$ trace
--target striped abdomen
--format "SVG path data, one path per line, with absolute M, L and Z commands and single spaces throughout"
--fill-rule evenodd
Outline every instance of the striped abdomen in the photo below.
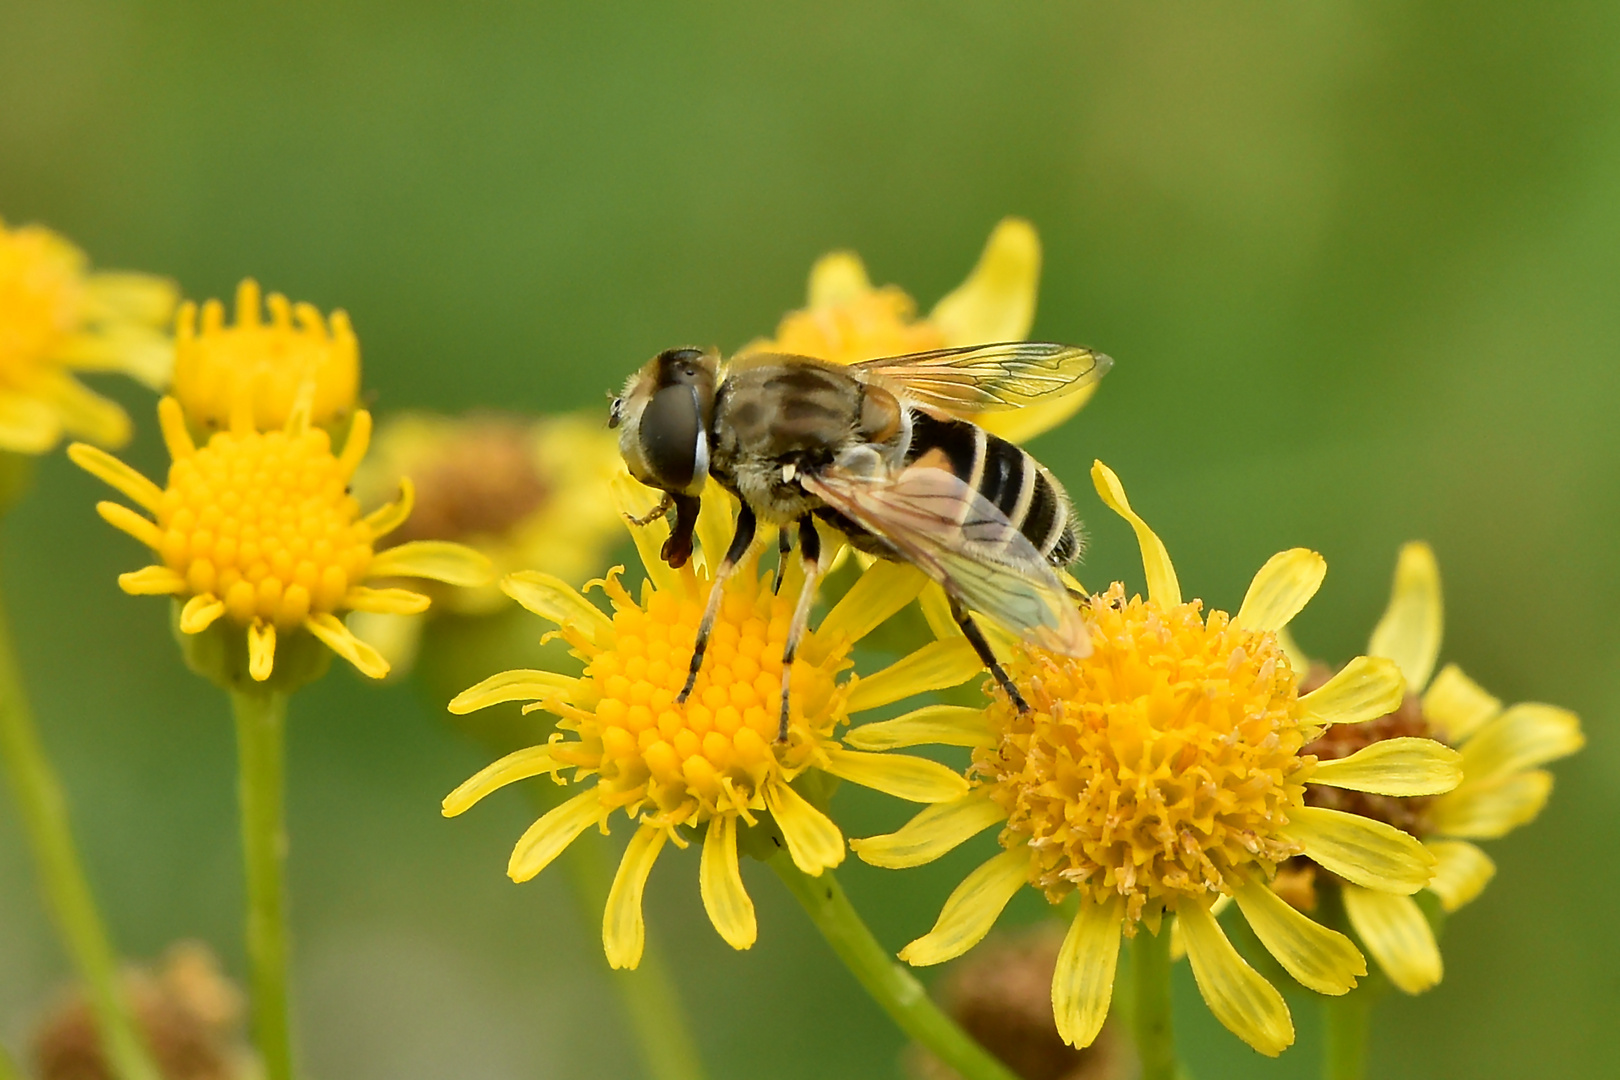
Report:
M 1080 543 L 1067 495 L 1047 470 L 1021 448 L 967 421 L 943 420 L 914 409 L 911 443 L 907 455 L 908 464 L 930 451 L 939 450 L 950 460 L 953 472 L 1001 510 L 1047 560 L 1057 566 L 1067 565 L 1079 555 Z

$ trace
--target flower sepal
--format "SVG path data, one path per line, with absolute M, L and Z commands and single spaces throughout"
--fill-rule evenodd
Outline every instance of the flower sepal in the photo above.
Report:
M 312 634 L 301 630 L 282 635 L 276 643 L 274 666 L 267 679 L 255 680 L 251 674 L 248 635 L 230 619 L 219 619 L 197 633 L 183 633 L 180 623 L 184 601 L 177 599 L 171 603 L 171 628 L 188 668 L 228 692 L 247 692 L 257 694 L 289 694 L 324 675 L 333 654 L 327 646 Z

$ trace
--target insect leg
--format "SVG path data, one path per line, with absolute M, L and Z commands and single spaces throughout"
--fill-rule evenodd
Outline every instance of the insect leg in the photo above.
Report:
M 692 554 L 694 533 L 701 505 L 700 499 L 693 496 L 676 495 L 668 496 L 673 504 L 676 514 L 670 533 L 661 550 L 661 557 L 671 568 L 679 568 L 687 562 Z
M 644 515 L 640 516 L 625 514 L 625 518 L 633 527 L 645 527 L 666 514 L 673 505 L 673 496 L 666 491 L 657 505 Z
M 676 699 L 677 703 L 684 703 L 691 693 L 702 665 L 703 659 L 723 595 L 723 585 L 751 548 L 756 534 L 756 516 L 745 502 L 739 510 L 734 536 L 725 556 L 715 569 L 713 582 L 703 617 L 698 629 L 688 675 L 684 687 Z
M 982 632 L 966 610 L 955 597 L 950 597 L 950 608 L 953 616 L 964 635 L 999 686 L 1022 715 L 1029 713 L 1030 708 L 995 656 Z
M 799 539 L 801 556 L 804 568 L 804 580 L 789 627 L 783 653 L 778 743 L 786 743 L 789 724 L 789 695 L 791 670 L 798 646 L 807 626 L 819 579 L 827 570 L 822 564 L 822 544 L 811 517 L 806 516 L 799 521 Z
M 774 576 L 772 588 L 773 595 L 778 595 L 784 577 L 786 565 L 792 551 L 792 541 L 785 525 L 778 530 L 779 561 Z

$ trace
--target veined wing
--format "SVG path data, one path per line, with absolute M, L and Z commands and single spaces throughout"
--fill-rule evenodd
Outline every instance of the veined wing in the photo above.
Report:
M 939 583 L 956 599 L 1048 651 L 1079 657 L 1091 653 L 1090 633 L 1054 568 L 998 508 L 953 473 L 927 465 L 913 465 L 890 477 L 872 478 L 834 468 L 799 477 L 806 490 L 887 543 Z
M 968 419 L 978 414 L 1061 400 L 1098 381 L 1113 365 L 1111 357 L 1082 347 L 1044 342 L 1003 342 L 886 357 L 849 365 L 862 376 L 897 388 L 911 405 Z

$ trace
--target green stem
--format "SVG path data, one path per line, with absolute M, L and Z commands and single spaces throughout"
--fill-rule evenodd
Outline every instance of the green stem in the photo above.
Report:
M 1132 1033 L 1141 1065 L 1140 1080 L 1175 1080 L 1179 1075 L 1172 1024 L 1170 929 L 1167 923 L 1156 936 L 1142 930 L 1130 942 L 1132 972 L 1131 985 L 1134 999 L 1130 1013 Z
M 71 833 L 66 796 L 42 746 L 23 688 L 10 631 L 0 606 L 0 754 L 30 843 L 46 906 L 87 991 L 99 1034 L 114 1071 L 123 1080 L 160 1080 L 121 993 L 116 956 L 95 903 Z
M 254 1033 L 266 1080 L 290 1080 L 293 1075 L 288 1016 L 288 944 L 284 866 L 287 845 L 285 826 L 285 720 L 288 695 L 276 691 L 234 690 L 231 694 L 237 729 L 241 828 L 247 890 L 246 945 L 251 972 L 251 1005 Z
M 855 911 L 831 870 L 824 870 L 819 877 L 810 877 L 793 864 L 786 851 L 779 851 L 768 861 L 843 963 L 904 1032 L 967 1080 L 1017 1080 L 1015 1074 L 978 1044 L 933 1002 L 909 970 L 890 956 Z
M 1322 998 L 1325 1030 L 1323 1067 L 1322 1074 L 1325 1080 L 1361 1080 L 1366 1074 L 1371 1013 L 1376 998 L 1369 987 L 1362 987 L 1341 996 Z

